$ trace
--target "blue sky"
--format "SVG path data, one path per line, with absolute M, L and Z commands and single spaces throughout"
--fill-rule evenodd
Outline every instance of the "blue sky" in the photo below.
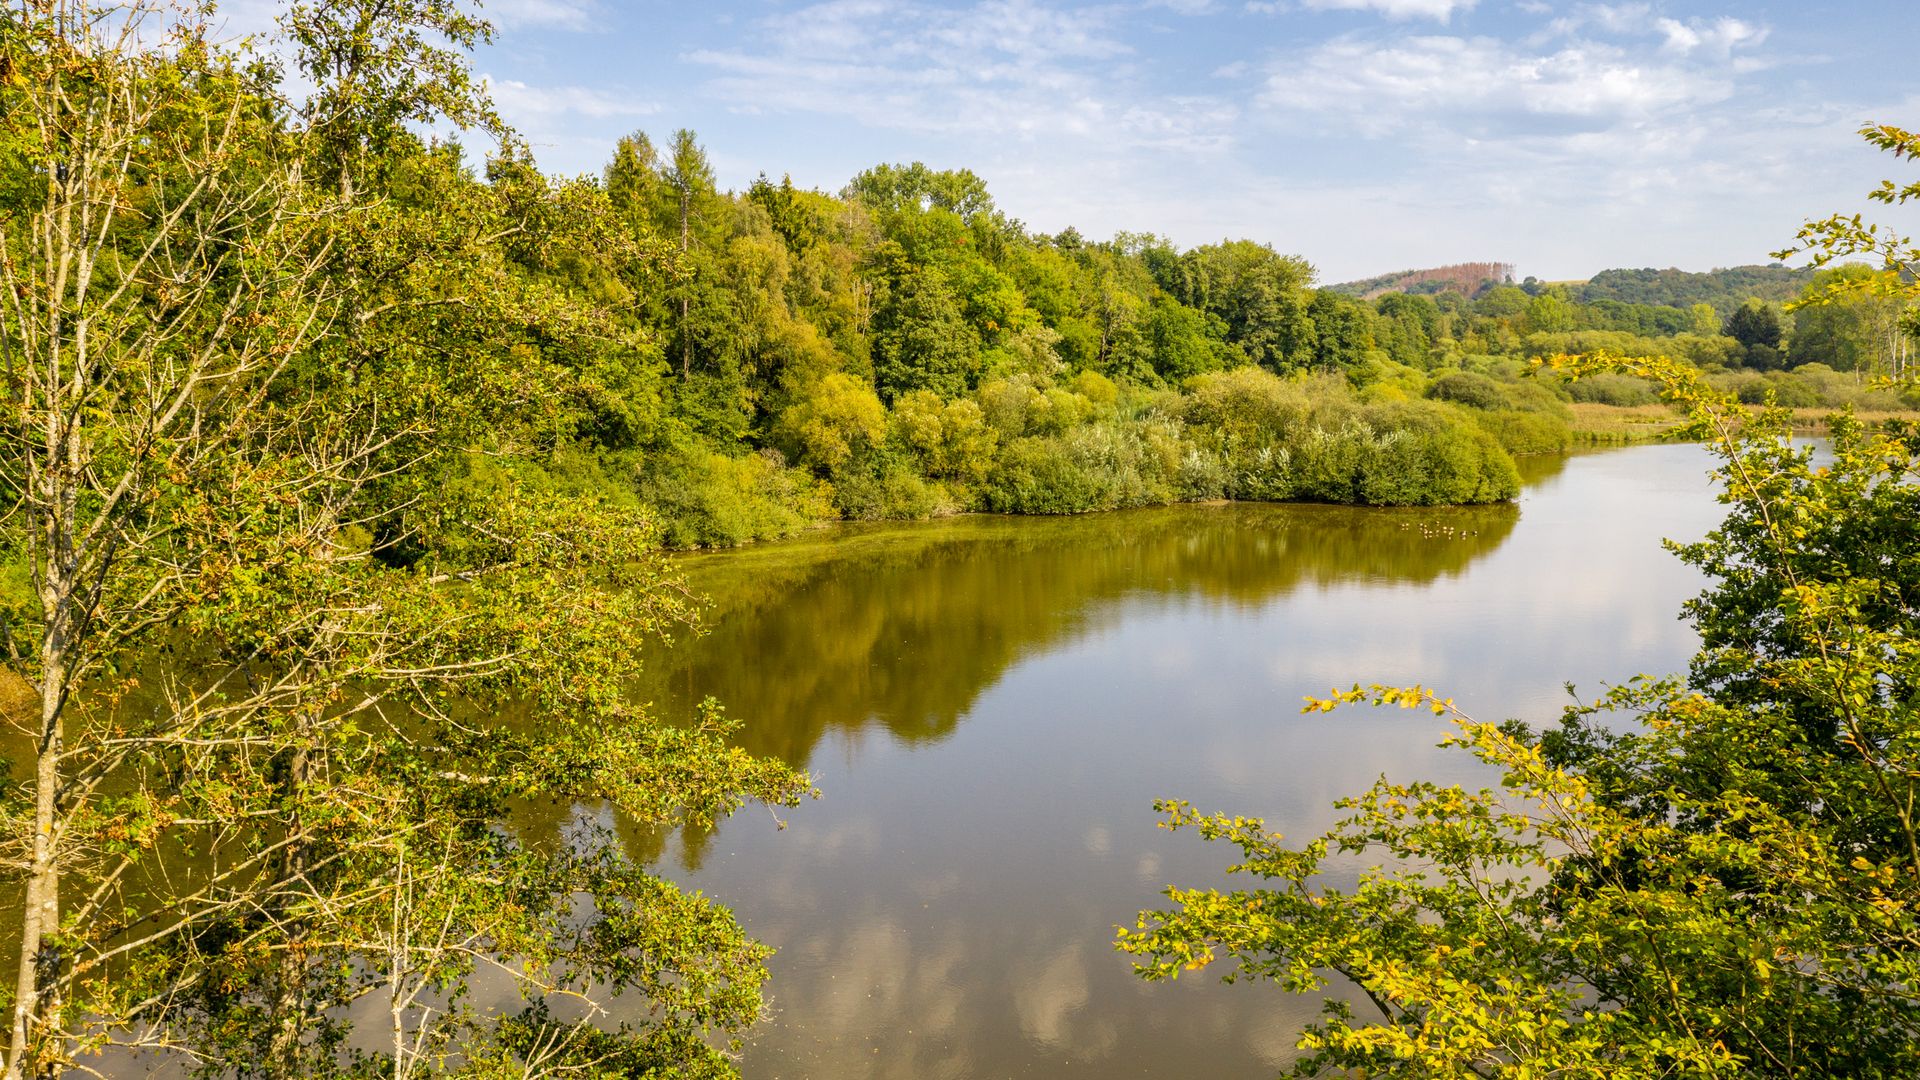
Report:
M 1003 210 L 1037 230 L 1155 231 L 1184 246 L 1244 235 L 1309 258 L 1327 281 L 1459 260 L 1506 260 L 1543 279 L 1583 278 L 1611 265 L 1705 268 L 1766 260 L 1808 216 L 1857 207 L 1877 179 L 1911 170 L 1860 145 L 1854 130 L 1867 119 L 1920 126 L 1920 85 L 1911 72 L 1920 41 L 1920 2 L 1574 2 L 1567 0 L 1159 0 L 1087 4 L 1053 0 L 825 0 L 821 2 L 494 0 L 499 39 L 476 59 L 503 110 L 551 172 L 598 171 L 621 133 L 693 127 L 709 150 L 723 187 L 745 187 L 759 171 L 832 191 L 875 162 L 915 160 L 982 173 Z

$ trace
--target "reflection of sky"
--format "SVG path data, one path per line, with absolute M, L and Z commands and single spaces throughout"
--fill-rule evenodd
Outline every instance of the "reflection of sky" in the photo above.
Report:
M 1570 679 L 1588 696 L 1605 680 L 1681 668 L 1693 637 L 1674 615 L 1701 579 L 1658 546 L 1660 538 L 1697 539 L 1717 520 L 1700 447 L 1646 447 L 1580 457 L 1525 495 L 1519 524 L 1502 544 L 1458 573 L 1415 586 L 1378 578 L 1306 584 L 1253 605 L 1168 590 L 1143 591 L 1089 613 L 1085 632 L 1022 657 L 978 697 L 951 737 L 918 744 L 837 729 L 810 762 L 826 798 L 786 814 L 792 828 L 776 833 L 763 815 L 744 815 L 707 843 L 699 871 L 671 858 L 666 867 L 733 906 L 753 933 L 783 950 L 773 961 L 773 1019 L 757 1031 L 744 1063 L 747 1076 L 830 1077 L 1271 1075 L 1314 1005 L 1269 988 L 1221 987 L 1208 977 L 1148 986 L 1111 950 L 1112 926 L 1157 903 L 1165 883 L 1216 883 L 1231 853 L 1154 828 L 1153 799 L 1180 796 L 1208 809 L 1266 815 L 1271 827 L 1301 839 L 1331 823 L 1333 799 L 1362 790 L 1382 773 L 1475 783 L 1485 779 L 1466 756 L 1434 749 L 1445 723 L 1425 712 L 1352 710 L 1302 716 L 1300 698 L 1357 681 L 1432 685 L 1478 716 L 1552 719 Z

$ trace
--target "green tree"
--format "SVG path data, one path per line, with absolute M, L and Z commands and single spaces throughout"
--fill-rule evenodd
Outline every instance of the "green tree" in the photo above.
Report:
M 182 1050 L 207 1074 L 286 1077 L 373 1071 L 414 1076 L 448 1053 L 473 1065 L 620 1061 L 627 1070 L 725 1070 L 724 1043 L 757 1016 L 764 955 L 722 908 L 649 875 L 605 833 L 540 844 L 509 827 L 521 800 L 602 800 L 641 821 L 706 823 L 750 800 L 791 801 L 806 780 L 727 745 L 728 721 L 711 709 L 688 726 L 660 725 L 621 695 L 633 652 L 687 618 L 659 558 L 652 525 L 633 506 L 551 487 L 548 469 L 629 346 L 565 297 L 590 280 L 614 289 L 625 248 L 595 185 L 533 183 L 507 159 L 486 188 L 404 129 L 420 109 L 462 120 L 441 96 L 468 84 L 430 77 L 452 54 L 416 53 L 420 35 L 450 35 L 453 7 L 332 8 L 293 16 L 295 47 L 352 61 L 318 67 L 317 108 L 287 110 L 253 56 L 212 43 L 210 13 L 32 2 L 0 22 L 0 166 L 7 178 L 0 221 L 1 351 L 14 412 L 0 467 L 9 505 L 0 544 L 27 561 L 34 594 L 7 620 L 7 673 L 37 700 L 24 770 L 0 801 L 16 979 L 6 998 L 5 1077 L 57 1076 L 111 1044 Z M 491 1022 L 458 992 L 479 966 L 507 973 L 534 1004 L 524 1015 Z M 625 990 L 649 999 L 651 1019 L 614 1032 L 545 1006 Z M 378 1001 L 389 1029 L 348 1051 L 345 1008 Z
M 1785 333 L 1778 309 L 1759 300 L 1750 300 L 1734 311 L 1727 319 L 1723 332 L 1741 344 L 1746 351 L 1746 365 L 1764 370 L 1779 367 L 1779 350 Z
M 1576 309 L 1558 290 L 1548 290 L 1530 300 L 1526 308 L 1525 318 L 1529 327 L 1536 332 L 1556 333 L 1570 331 L 1576 327 Z
M 1162 295 L 1154 298 L 1143 319 L 1143 339 L 1154 371 L 1163 378 L 1177 382 L 1220 367 L 1223 362 L 1221 343 L 1202 313 Z
M 910 166 L 880 165 L 861 173 L 847 186 L 846 195 L 882 211 L 941 209 L 968 220 L 993 212 L 993 202 L 982 179 L 968 170 L 940 171 L 931 169 L 922 163 L 914 162 Z
M 691 374 L 694 338 L 690 313 L 694 291 L 693 280 L 699 276 L 698 263 L 691 258 L 693 224 L 702 206 L 714 194 L 714 176 L 706 155 L 692 130 L 682 129 L 675 132 L 668 156 L 664 179 L 673 196 L 677 208 L 678 242 L 681 261 L 679 272 L 684 282 L 679 286 L 681 377 L 686 380 Z
M 1687 310 L 1688 320 L 1688 332 L 1699 335 L 1709 336 L 1721 333 L 1722 323 L 1719 316 L 1711 304 L 1701 302 L 1690 305 Z
M 1314 363 L 1317 367 L 1346 371 L 1358 368 L 1372 344 L 1372 320 L 1359 304 L 1330 290 L 1323 289 L 1316 292 L 1308 310 L 1315 330 Z
M 636 229 L 650 219 L 653 206 L 661 199 L 660 191 L 663 181 L 658 170 L 657 153 L 645 132 L 635 132 L 617 141 L 614 155 L 604 170 L 604 185 L 613 208 Z
M 507 131 L 471 74 L 466 52 L 492 40 L 493 26 L 457 0 L 329 0 L 323 3 L 293 3 L 279 20 L 297 67 L 317 89 L 302 108 L 314 144 L 314 165 L 338 180 L 331 170 L 350 168 L 363 173 L 396 139 L 406 138 L 406 125 L 442 120 L 504 136 Z
M 958 397 L 971 387 L 980 358 L 979 338 L 963 317 L 956 297 L 944 274 L 931 267 L 911 271 L 890 290 L 874 321 L 875 381 L 888 399 L 914 389 L 931 389 L 944 398 Z
M 1906 376 L 1912 341 L 1920 329 L 1908 312 L 1920 295 L 1920 245 L 1903 233 L 1862 220 L 1860 215 L 1838 214 L 1806 224 L 1800 231 L 1793 246 L 1775 253 L 1776 259 L 1808 254 L 1815 270 L 1855 256 L 1865 256 L 1877 262 L 1882 273 L 1870 278 L 1842 278 L 1821 300 L 1831 300 L 1846 292 L 1880 296 L 1902 312 L 1894 333 L 1888 335 L 1886 352 L 1891 375 Z M 1920 155 L 1920 135 L 1894 125 L 1868 124 L 1859 133 L 1870 144 L 1907 161 Z M 1920 180 L 1900 183 L 1888 179 L 1867 194 L 1870 199 L 1891 206 L 1900 206 L 1920 198 Z
M 801 460 L 819 466 L 831 474 L 845 468 L 852 460 L 879 444 L 886 434 L 887 412 L 871 388 L 848 374 L 837 372 L 827 375 L 809 394 L 788 409 L 781 417 L 781 429 L 797 448 Z

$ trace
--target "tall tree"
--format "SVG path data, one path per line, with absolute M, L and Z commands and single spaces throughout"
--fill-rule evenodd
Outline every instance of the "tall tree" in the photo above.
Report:
M 683 380 L 690 377 L 693 341 L 689 317 L 692 291 L 689 279 L 694 272 L 690 258 L 692 226 L 698 207 L 714 190 L 714 176 L 705 152 L 698 144 L 695 134 L 689 128 L 675 131 L 669 154 L 666 180 L 677 198 L 679 247 L 683 280 L 680 299 L 681 372 Z
M 643 821 L 708 821 L 750 799 L 792 799 L 805 780 L 726 746 L 717 713 L 686 727 L 658 725 L 620 696 L 633 651 L 683 618 L 643 517 L 598 500 L 529 488 L 555 412 L 582 373 L 543 352 L 595 335 L 514 262 L 543 258 L 517 213 L 563 218 L 575 189 L 477 188 L 454 159 L 385 124 L 381 95 L 407 98 L 408 41 L 449 10 L 368 8 L 349 30 L 395 47 L 334 66 L 313 110 L 288 109 L 251 56 L 212 43 L 209 14 L 48 0 L 6 16 L 1 86 L 0 347 L 13 413 L 0 464 L 9 507 L 0 541 L 29 562 L 34 598 L 6 628 L 7 669 L 37 700 L 24 779 L 0 800 L 13 966 L 3 1075 L 52 1077 L 112 1043 L 183 1050 L 208 1073 L 285 1078 L 359 1069 L 341 1041 L 349 1003 L 378 999 L 389 1019 L 382 1073 L 406 1078 L 454 1046 L 467 1061 L 576 1066 L 619 1059 L 634 1071 L 719 1064 L 712 1038 L 753 1021 L 764 955 L 721 910 L 648 875 L 608 837 L 587 833 L 540 845 L 506 827 L 516 801 L 602 799 Z M 613 988 L 647 994 L 654 1020 L 610 1033 L 540 1006 Z M 482 965 L 518 980 L 536 1007 L 498 1024 L 446 997 Z

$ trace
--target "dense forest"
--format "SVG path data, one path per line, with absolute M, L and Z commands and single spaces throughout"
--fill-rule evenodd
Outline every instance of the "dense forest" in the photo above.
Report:
M 1218 497 L 1387 504 L 1499 501 L 1515 492 L 1509 455 L 1565 449 L 1571 439 L 1563 402 L 1651 403 L 1652 390 L 1625 378 L 1566 385 L 1519 381 L 1527 358 L 1604 348 L 1630 355 L 1676 354 L 1717 373 L 1749 401 L 1900 406 L 1893 394 L 1868 395 L 1856 374 L 1887 367 L 1900 336 L 1865 298 L 1831 308 L 1794 334 L 1779 305 L 1726 292 L 1750 285 L 1778 295 L 1781 273 L 1694 275 L 1718 288 L 1719 308 L 1662 282 L 1643 291 L 1687 304 L 1581 298 L 1567 288 L 1494 284 L 1495 263 L 1465 266 L 1485 279 L 1476 292 L 1386 293 L 1367 301 L 1315 284 L 1310 263 L 1249 239 L 1182 249 L 1148 233 L 1103 240 L 1031 233 L 997 207 L 980 176 L 916 164 L 875 166 L 832 195 L 761 177 L 744 192 L 720 192 L 695 133 L 682 130 L 658 144 L 641 133 L 622 141 L 600 179 L 573 182 L 581 229 L 617 230 L 646 257 L 624 267 L 549 217 L 547 243 L 570 254 L 550 267 L 521 266 L 627 336 L 618 418 L 594 418 L 577 431 L 558 484 L 612 487 L 654 510 L 673 546 L 728 544 L 786 533 L 824 518 L 901 518 L 974 510 L 1054 514 Z M 1802 379 L 1764 378 L 1758 373 L 1808 365 Z M 1787 273 L 1807 291 L 1823 287 L 1808 273 Z
M 1709 303 L 1725 314 L 1752 298 L 1775 303 L 1799 298 L 1817 271 L 1806 267 L 1792 267 L 1777 263 L 1719 269 L 1708 272 L 1689 272 L 1676 269 L 1617 269 L 1603 271 L 1572 291 L 1583 302 L 1617 301 L 1625 303 L 1650 304 L 1685 308 L 1697 303 Z

